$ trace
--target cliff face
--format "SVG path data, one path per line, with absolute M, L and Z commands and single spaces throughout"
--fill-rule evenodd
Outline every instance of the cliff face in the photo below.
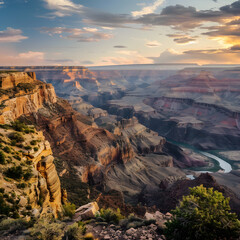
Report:
M 14 121 L 22 115 L 36 114 L 38 110 L 42 108 L 47 104 L 52 104 L 56 102 L 56 96 L 53 87 L 49 84 L 45 84 L 36 80 L 34 73 L 21 73 L 15 72 L 13 73 L 6 73 L 0 74 L 0 84 L 1 82 L 0 97 L 1 107 L 0 112 L 1 152 L 5 160 L 3 161 L 0 175 L 1 179 L 0 185 L 4 188 L 6 194 L 15 193 L 20 200 L 18 200 L 23 211 L 27 206 L 31 206 L 32 212 L 37 215 L 50 211 L 57 217 L 57 212 L 62 212 L 62 202 L 60 181 L 53 162 L 52 151 L 49 142 L 45 140 L 42 132 L 37 132 L 33 127 Z M 14 182 L 17 179 L 19 183 Z
M 35 113 L 46 104 L 51 104 L 56 102 L 56 97 L 54 89 L 51 84 L 45 84 L 35 79 L 35 73 L 10 73 L 8 74 L 0 74 L 0 82 L 2 83 L 2 87 L 0 93 L 0 101 L 1 105 L 0 110 L 0 123 L 3 124 L 13 121 L 22 115 L 26 115 L 30 114 Z M 29 77 L 33 76 L 34 78 Z
M 16 126 L 1 125 L 0 131 L 1 135 L 1 155 L 5 160 L 1 164 L 0 183 L 0 187 L 4 189 L 4 193 L 10 195 L 14 192 L 15 201 L 19 203 L 20 208 L 18 211 L 21 215 L 26 209 L 31 210 L 27 215 L 31 213 L 37 216 L 50 211 L 57 217 L 57 213 L 62 211 L 61 188 L 59 178 L 53 163 L 52 151 L 49 142 L 45 140 L 45 138 L 41 132 L 37 132 L 32 126 L 26 126 L 24 130 L 20 131 L 16 131 Z
M 101 183 L 107 167 L 112 164 L 125 163 L 132 159 L 134 155 L 134 152 L 128 140 L 121 137 L 122 136 L 117 136 L 104 129 L 99 128 L 86 117 L 74 111 L 68 102 L 59 98 L 58 101 L 54 104 L 38 111 L 37 115 L 32 115 L 27 119 L 39 126 L 39 128 L 43 130 L 44 134 L 50 142 L 53 148 L 54 155 L 73 165 L 78 166 L 82 181 L 87 182 L 94 178 L 93 184 Z

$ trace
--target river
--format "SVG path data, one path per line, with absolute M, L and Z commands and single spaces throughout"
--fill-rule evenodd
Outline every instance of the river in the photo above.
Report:
M 172 143 L 181 147 L 187 148 L 197 153 L 205 156 L 218 162 L 220 166 L 224 173 L 228 173 L 232 171 L 232 167 L 229 163 L 217 156 L 211 153 L 205 151 L 201 151 L 195 148 L 190 145 L 177 142 L 173 141 L 172 141 L 168 139 L 168 141 Z M 197 173 L 203 173 L 210 172 L 212 171 L 194 171 Z M 192 175 L 186 175 L 188 178 L 192 179 L 196 178 Z

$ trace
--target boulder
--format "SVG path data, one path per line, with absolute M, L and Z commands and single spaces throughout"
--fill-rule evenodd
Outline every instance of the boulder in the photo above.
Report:
M 28 201 L 25 197 L 21 196 L 20 199 L 19 204 L 18 202 L 19 206 L 25 207 L 27 205 Z
M 84 205 L 78 208 L 75 212 L 75 214 L 73 218 L 75 222 L 76 221 L 88 219 L 94 218 L 96 213 L 99 209 L 99 207 L 97 203 L 98 202 L 91 202 L 91 203 Z

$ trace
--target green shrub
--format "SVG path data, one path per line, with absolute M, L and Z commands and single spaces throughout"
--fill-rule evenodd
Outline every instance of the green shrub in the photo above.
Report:
M 21 157 L 18 155 L 14 155 L 13 157 L 19 161 L 21 160 Z
M 16 146 L 16 140 L 11 140 L 11 144 L 10 142 L 11 146 Z
M 5 175 L 10 178 L 16 179 L 20 179 L 22 178 L 24 173 L 22 167 L 20 166 L 14 166 L 10 168 L 9 168 L 5 171 Z
M 237 218 L 236 214 L 230 212 L 229 199 L 224 198 L 221 192 L 215 191 L 211 188 L 207 189 L 201 185 L 201 186 L 190 188 L 190 195 L 184 196 L 180 204 L 176 209 L 172 211 L 173 215 L 172 219 L 166 223 L 165 235 L 167 239 L 171 239 L 177 240 L 184 239 L 188 240 L 192 239 L 196 240 L 229 239 L 237 239 L 240 235 L 240 222 Z
M 25 172 L 23 176 L 25 181 L 26 181 L 30 180 L 33 175 L 32 171 L 29 167 L 26 172 Z
M 75 213 L 76 208 L 75 204 L 73 204 L 69 202 L 63 205 L 64 215 L 69 217 L 72 218 Z
M 22 219 L 13 219 L 7 218 L 9 219 L 5 219 L 0 222 L 0 231 L 5 231 L 5 232 L 7 231 L 11 233 L 13 233 L 20 230 L 25 230 L 29 225 L 29 223 Z
M 17 89 L 23 90 L 27 92 L 31 91 L 30 92 L 35 88 L 35 85 L 30 83 L 20 83 L 17 85 Z
M 40 149 L 38 147 L 34 147 L 34 151 L 36 152 Z
M 124 219 L 124 217 L 125 216 L 121 215 L 120 209 L 117 209 L 117 211 L 115 211 L 109 208 L 108 209 L 104 209 L 103 208 L 96 214 L 96 218 L 97 222 L 98 220 L 102 221 L 103 220 L 105 222 L 118 224 L 121 219 Z
M 10 129 L 12 127 L 10 125 L 6 124 L 0 124 L 0 128 L 6 129 Z
M 17 188 L 22 189 L 26 188 L 27 184 L 25 183 L 19 183 L 18 185 L 17 183 Z
M 8 136 L 13 142 L 15 140 L 16 143 L 22 143 L 24 140 L 24 138 L 21 133 L 17 132 L 13 132 L 8 135 Z
M 20 143 L 15 145 L 18 146 L 16 147 L 23 148 L 23 144 Z
M 10 203 L 14 204 L 15 202 L 14 198 L 12 197 L 8 197 L 7 201 Z
M 36 145 L 37 144 L 37 140 L 33 140 L 29 143 L 32 145 Z
M 6 160 L 5 159 L 5 155 L 2 150 L 1 152 L 0 150 L 0 164 L 5 164 Z
M 11 153 L 11 149 L 7 146 L 6 145 L 3 149 L 3 151 L 7 153 Z
M 32 147 L 28 145 L 28 146 L 23 147 L 27 150 L 31 150 L 32 148 Z
M 2 214 L 8 216 L 11 210 L 10 206 L 9 205 L 5 200 L 3 195 L 1 193 L 0 195 L 0 215 Z
M 0 193 L 2 193 L 2 195 L 5 191 L 5 189 L 4 188 L 0 188 Z
M 31 205 L 27 205 L 26 208 L 28 210 L 32 210 L 32 206 Z
M 70 225 L 67 229 L 65 236 L 68 240 L 77 240 L 82 239 L 84 233 L 83 233 L 81 228 L 78 225 L 78 223 L 73 223 L 75 224 Z
M 14 123 L 13 121 L 11 125 L 13 129 L 17 131 L 21 132 L 25 131 L 23 130 L 27 128 L 27 127 L 24 123 L 19 121 L 20 120 L 16 120 Z
M 16 219 L 20 218 L 20 216 L 18 212 L 19 211 L 13 211 L 13 213 L 9 215 L 13 218 Z
M 31 239 L 46 240 L 62 240 L 63 234 L 64 234 L 63 230 L 64 226 L 62 223 L 58 222 L 52 222 L 52 220 L 48 218 L 42 218 L 35 224 L 34 225 L 32 229 L 30 234 L 33 238 Z

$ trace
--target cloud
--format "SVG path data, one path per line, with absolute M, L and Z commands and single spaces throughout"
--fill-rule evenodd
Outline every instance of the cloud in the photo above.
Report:
M 129 51 L 123 50 L 125 51 L 119 51 L 115 52 L 120 56 L 114 57 L 110 57 L 112 56 L 101 58 L 101 62 L 96 65 L 119 65 L 138 64 L 149 64 L 153 63 L 153 60 L 149 58 L 142 56 L 139 52 L 135 51 Z
M 30 51 L 16 54 L 14 53 L 10 54 L 9 52 L 4 49 L 0 49 L 1 53 L 2 53 L 0 56 L 0 65 L 5 66 L 15 66 L 38 65 L 42 65 L 46 62 L 44 60 L 45 58 L 45 53 L 43 52 L 38 52 Z
M 164 7 L 159 14 L 153 13 L 165 0 L 156 0 L 152 5 L 143 7 L 142 10 L 132 12 L 132 15 L 128 14 L 116 14 L 98 11 L 85 7 L 80 4 L 76 4 L 72 1 L 68 0 L 44 0 L 47 4 L 47 8 L 56 11 L 53 13 L 57 16 L 62 17 L 67 15 L 78 14 L 83 18 L 83 22 L 107 28 L 130 28 L 145 29 L 146 26 L 168 26 L 174 29 L 186 31 L 196 28 L 207 22 L 224 23 L 226 19 L 232 18 L 235 16 L 240 16 L 240 0 L 237 1 L 229 5 L 226 5 L 217 10 L 198 10 L 192 6 L 186 7 L 180 4 Z M 141 25 L 141 27 L 136 27 L 137 25 Z
M 224 43 L 232 45 L 237 44 L 240 42 L 240 19 L 239 19 L 237 20 L 236 20 L 228 22 L 224 25 L 216 26 L 208 28 L 210 31 L 203 33 L 203 35 L 206 35 L 214 39 L 224 42 Z
M 237 1 L 232 3 L 232 4 L 221 7 L 220 10 L 225 13 L 227 13 L 233 15 L 239 16 L 240 14 L 240 0 Z
M 240 51 L 229 48 L 224 48 L 220 49 L 216 49 L 194 50 L 190 50 L 182 52 L 177 52 L 172 49 L 169 49 L 163 52 L 159 57 L 155 58 L 150 58 L 153 59 L 155 63 L 167 63 L 165 62 L 174 63 L 193 63 L 193 62 L 201 64 L 235 64 L 235 63 L 240 61 Z
M 21 42 L 19 41 L 29 38 L 27 37 L 22 35 L 22 31 L 19 29 L 14 29 L 9 27 L 4 31 L 0 31 L 0 42 Z
M 86 60 L 88 61 L 81 61 L 81 64 L 84 65 L 93 65 L 95 63 L 91 61 Z
M 134 11 L 132 12 L 132 16 L 137 17 L 155 12 L 156 9 L 163 4 L 165 0 L 155 0 L 155 1 L 152 5 L 148 6 L 144 6 L 140 11 Z
M 112 38 L 113 36 L 114 35 L 102 32 L 101 32 L 96 28 L 88 28 L 86 27 L 81 29 L 79 28 L 72 28 L 58 27 L 50 28 L 46 27 L 42 27 L 41 30 L 41 31 L 49 34 L 50 35 L 58 34 L 61 38 L 75 40 L 79 42 L 97 42 L 101 40 L 106 40 Z
M 157 41 L 150 41 L 146 43 L 146 46 L 150 48 L 157 47 L 161 46 L 161 43 Z
M 177 43 L 178 44 L 190 44 L 195 42 L 197 38 L 197 36 L 194 37 L 182 34 L 169 34 L 166 36 L 173 38 L 173 41 Z
M 115 14 L 99 12 L 92 11 L 88 9 L 84 15 L 84 22 L 95 25 L 108 27 L 119 28 L 137 28 L 136 25 L 149 26 L 168 26 L 174 29 L 186 31 L 196 28 L 207 22 L 215 22 L 220 23 L 224 22 L 224 19 L 229 18 L 231 14 L 226 13 L 219 10 L 214 11 L 212 10 L 198 10 L 192 6 L 186 7 L 178 4 L 174 6 L 168 6 L 162 9 L 161 14 L 151 13 L 143 15 L 138 17 L 134 17 L 128 14 Z M 137 29 L 143 29 L 142 27 Z
M 73 14 L 74 13 L 81 13 L 84 8 L 83 5 L 73 3 L 71 0 L 44 0 L 46 3 L 47 8 L 51 10 L 54 10 L 53 15 L 60 17 L 68 16 Z
M 205 22 L 211 21 L 212 22 L 217 22 L 221 21 L 222 15 L 220 11 L 214 11 L 210 10 L 206 11 L 199 11 L 195 9 L 197 8 L 191 7 L 187 7 L 180 5 L 176 5 L 174 6 L 168 6 L 164 8 L 160 14 L 151 14 L 145 15 L 137 19 L 136 20 L 137 23 L 146 24 L 156 26 L 169 26 L 174 29 L 186 31 L 187 30 L 193 29 L 200 26 Z
M 121 45 L 118 45 L 114 46 L 114 48 L 128 48 L 125 46 Z
M 0 8 L 4 3 L 4 1 L 0 1 Z
M 71 59 L 47 59 L 46 62 L 50 62 L 56 64 L 62 63 L 60 64 L 64 63 L 66 64 L 67 63 L 71 63 L 74 61 Z
M 230 49 L 234 51 L 240 51 L 240 45 L 235 45 L 230 48 Z

